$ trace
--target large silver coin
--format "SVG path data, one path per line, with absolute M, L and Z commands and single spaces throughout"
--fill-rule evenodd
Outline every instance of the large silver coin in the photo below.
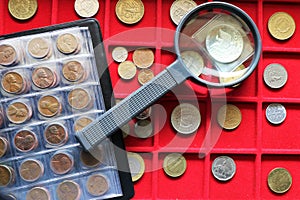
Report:
M 197 77 L 201 74 L 204 66 L 204 61 L 202 57 L 198 52 L 194 51 L 185 51 L 181 53 L 181 56 L 186 67 Z
M 215 60 L 222 63 L 230 63 L 238 59 L 242 53 L 244 44 L 242 35 L 241 34 L 235 27 L 229 25 L 221 24 L 223 25 L 218 25 L 212 28 L 208 33 L 206 37 L 206 48 L 208 52 L 214 60 Z
M 198 108 L 191 104 L 186 103 L 182 103 L 177 106 L 176 106 L 172 112 L 171 117 L 171 123 L 175 130 L 183 134 L 189 134 L 193 133 L 197 130 L 200 125 L 201 121 L 201 116 L 199 111 Z
M 233 159 L 227 156 L 219 156 L 213 161 L 212 168 L 212 173 L 215 178 L 221 181 L 227 181 L 231 179 L 234 175 L 236 171 L 236 167 L 235 163 Z
M 198 5 L 192 0 L 175 0 L 172 4 L 170 10 L 170 16 L 173 22 L 177 25 L 178 25 L 182 18 L 191 10 Z
M 285 107 L 281 104 L 277 103 L 272 103 L 267 107 L 266 112 L 266 117 L 269 122 L 273 124 L 278 124 L 282 123 L 285 119 L 287 114 L 286 111 Z
M 281 64 L 275 63 L 271 63 L 273 64 L 270 64 L 265 68 L 263 76 L 265 84 L 271 88 L 273 88 L 275 89 L 283 87 L 287 81 L 288 77 L 288 75 L 286 70 Z

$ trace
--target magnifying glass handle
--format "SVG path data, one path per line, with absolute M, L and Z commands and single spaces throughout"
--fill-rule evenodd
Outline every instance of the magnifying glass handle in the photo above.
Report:
M 175 62 L 171 64 L 171 65 L 133 93 L 128 96 L 119 103 L 107 111 L 81 131 L 76 133 L 76 137 L 78 138 L 85 149 L 91 152 L 100 142 L 109 136 L 113 134 L 117 130 L 141 112 L 151 105 L 157 100 L 171 89 L 177 85 L 183 82 L 187 78 L 187 74 L 181 72 L 182 67 L 177 59 Z

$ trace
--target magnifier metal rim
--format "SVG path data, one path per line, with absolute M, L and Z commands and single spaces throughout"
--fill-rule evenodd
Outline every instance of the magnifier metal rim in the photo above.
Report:
M 183 27 L 185 23 L 189 18 L 191 16 L 197 12 L 205 10 L 214 9 L 219 8 L 230 12 L 236 15 L 242 19 L 247 25 L 251 31 L 253 35 L 254 41 L 254 53 L 252 61 L 248 68 L 247 72 L 243 76 L 236 80 L 228 83 L 215 83 L 207 81 L 193 75 L 193 74 L 189 69 L 185 67 L 189 72 L 194 79 L 203 83 L 209 86 L 220 87 L 226 87 L 235 85 L 241 82 L 247 78 L 254 70 L 258 64 L 260 58 L 262 46 L 261 39 L 259 31 L 251 17 L 241 9 L 231 4 L 223 2 L 207 2 L 200 5 L 196 7 L 182 18 L 182 19 L 177 27 L 174 39 L 175 51 L 180 62 L 184 66 L 185 66 L 183 61 L 180 55 L 179 40 L 180 35 Z

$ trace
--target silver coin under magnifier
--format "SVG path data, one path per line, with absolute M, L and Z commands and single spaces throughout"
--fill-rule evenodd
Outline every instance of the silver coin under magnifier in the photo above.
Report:
M 202 57 L 198 52 L 194 51 L 185 51 L 181 53 L 181 56 L 185 65 L 194 75 L 198 77 L 201 74 L 204 67 L 204 61 Z

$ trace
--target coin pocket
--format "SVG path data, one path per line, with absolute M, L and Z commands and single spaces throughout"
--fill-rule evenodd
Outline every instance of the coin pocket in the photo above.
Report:
M 23 59 L 23 55 L 22 48 L 23 50 L 21 43 L 19 39 L 11 39 L 7 40 L 0 42 L 0 66 L 7 67 L 16 66 L 16 65 L 24 63 Z

